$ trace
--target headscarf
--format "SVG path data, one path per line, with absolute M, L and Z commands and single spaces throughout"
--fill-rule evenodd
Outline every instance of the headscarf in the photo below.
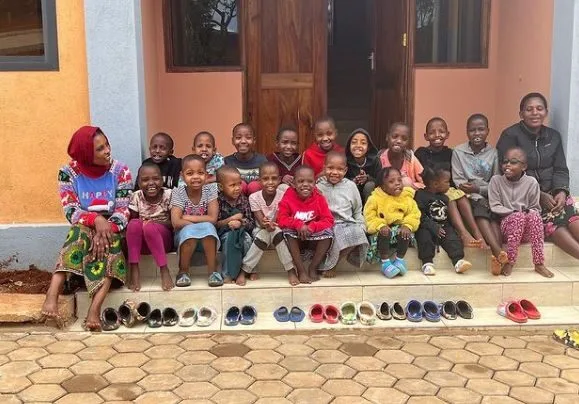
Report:
M 92 178 L 97 178 L 102 176 L 109 170 L 110 166 L 94 165 L 94 144 L 93 140 L 98 131 L 99 133 L 101 128 L 90 126 L 83 126 L 76 131 L 73 135 L 68 146 L 68 155 L 75 161 L 80 172 L 85 175 Z

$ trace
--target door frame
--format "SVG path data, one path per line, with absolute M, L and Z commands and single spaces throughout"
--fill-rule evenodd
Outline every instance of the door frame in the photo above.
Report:
M 406 26 L 407 36 L 407 49 L 408 47 L 405 70 L 405 84 L 407 96 L 406 99 L 406 124 L 409 126 L 411 135 L 410 145 L 414 150 L 416 128 L 414 127 L 415 107 L 415 77 L 414 54 L 414 45 L 416 17 L 416 0 L 404 0 L 407 4 Z

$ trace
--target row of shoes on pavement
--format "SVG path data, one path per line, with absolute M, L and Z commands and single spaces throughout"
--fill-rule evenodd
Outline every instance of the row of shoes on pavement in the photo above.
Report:
M 137 303 L 127 298 L 117 309 L 110 307 L 105 308 L 101 314 L 101 326 L 103 331 L 111 331 L 116 330 L 122 325 L 128 328 L 133 327 L 138 324 L 142 324 L 146 323 L 150 328 L 169 327 L 177 325 L 184 327 L 190 327 L 194 325 L 201 327 L 206 327 L 212 324 L 215 320 L 217 316 L 216 310 L 210 306 L 203 306 L 198 309 L 193 307 L 184 309 L 180 314 L 173 308 L 167 307 L 162 310 L 158 308 L 154 309 L 146 302 Z

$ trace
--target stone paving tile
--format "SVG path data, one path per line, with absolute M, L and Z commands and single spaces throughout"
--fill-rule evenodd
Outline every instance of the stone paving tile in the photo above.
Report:
M 562 355 L 546 355 L 543 361 L 548 364 L 552 365 L 561 369 L 579 369 L 579 360 L 568 356 Z
M 466 384 L 466 388 L 467 388 L 484 396 L 497 395 L 502 395 L 506 396 L 509 392 L 509 386 L 505 384 L 499 382 L 495 380 L 485 379 L 472 379 Z
M 256 381 L 247 389 L 257 397 L 285 397 L 288 393 L 292 391 L 292 388 L 286 384 L 280 381 Z
M 293 388 L 310 388 L 319 387 L 323 385 L 326 379 L 318 374 L 313 372 L 292 372 L 285 376 L 282 381 L 288 385 Z
M 118 353 L 112 348 L 107 346 L 95 346 L 89 347 L 84 349 L 77 353 L 78 357 L 83 360 L 107 360 L 111 358 Z
M 558 378 L 539 378 L 535 386 L 544 390 L 549 391 L 555 394 L 579 394 L 579 386 L 564 379 Z
M 322 387 L 323 390 L 332 395 L 337 396 L 360 396 L 366 389 L 366 387 L 352 380 L 335 380 L 328 380 Z
M 81 361 L 79 357 L 73 354 L 52 354 L 43 358 L 37 361 L 43 368 L 68 368 Z
M 98 404 L 103 402 L 103 399 L 95 393 L 71 393 L 64 396 L 57 401 L 56 400 L 56 404 L 76 404 L 80 403 L 85 404 Z
M 491 355 L 501 355 L 504 349 L 492 343 L 482 342 L 474 342 L 472 343 L 468 343 L 465 348 L 468 351 L 480 356 Z
M 318 367 L 315 372 L 329 379 L 331 378 L 336 379 L 351 379 L 356 374 L 355 370 L 348 366 L 340 364 L 323 364 Z
M 471 404 L 480 403 L 482 399 L 482 395 L 472 391 L 465 388 L 457 387 L 442 387 L 436 396 L 440 398 L 451 404 Z
M 513 359 L 498 355 L 490 355 L 488 356 L 482 356 L 478 363 L 483 366 L 495 371 L 504 370 L 515 370 L 519 367 L 519 363 Z M 527 364 L 532 364 L 530 363 L 524 363 Z
M 130 352 L 128 353 L 120 353 L 115 355 L 108 360 L 109 363 L 115 367 L 140 367 L 147 363 L 147 362 L 151 360 L 149 357 L 142 353 L 136 352 Z
M 109 362 L 103 361 L 94 361 L 82 361 L 70 367 L 71 371 L 78 375 L 83 374 L 104 374 L 114 367 Z
M 490 342 L 503 348 L 516 348 L 520 349 L 526 347 L 527 341 L 515 337 L 507 336 L 495 336 L 490 339 Z
M 246 346 L 253 350 L 268 350 L 266 349 L 272 350 L 280 346 L 282 343 L 273 338 L 268 336 L 258 336 L 256 337 L 251 337 L 244 342 Z
M 174 391 L 178 396 L 184 399 L 198 400 L 199 399 L 209 398 L 219 391 L 217 387 L 210 383 L 206 382 L 192 382 L 190 383 L 184 383 L 176 389 Z
M 376 348 L 380 350 L 399 349 L 405 344 L 397 339 L 385 336 L 380 337 L 372 337 L 367 340 L 367 344 Z
M 253 363 L 279 363 L 284 357 L 275 351 L 271 350 L 254 350 L 247 353 L 244 357 L 246 359 Z
M 389 349 L 387 350 L 381 350 L 377 352 L 374 356 L 378 359 L 388 364 L 401 363 L 411 363 L 415 360 L 414 356 L 399 350 Z
M 334 397 L 324 391 L 319 389 L 294 389 L 286 398 L 295 404 L 326 404 L 330 402 Z
M 519 370 L 529 374 L 535 377 L 558 377 L 561 371 L 557 368 L 548 364 L 539 362 L 527 362 L 520 364 Z
M 554 394 L 536 387 L 513 387 L 510 392 L 510 396 L 523 402 L 529 404 L 533 404 L 552 403 L 554 399 Z
M 450 370 L 454 364 L 444 359 L 437 357 L 419 357 L 414 360 L 413 364 L 427 371 L 446 370 Z
M 141 387 L 136 384 L 125 383 L 123 384 L 112 384 L 101 390 L 98 394 L 102 397 L 108 402 L 118 400 L 133 400 L 140 396 L 144 391 Z
M 417 342 L 418 343 L 408 343 L 401 349 L 404 351 L 416 357 L 423 356 L 436 356 L 440 353 L 440 349 L 430 344 Z
M 64 381 L 61 385 L 68 393 L 84 393 L 97 392 L 105 387 L 109 384 L 102 376 L 98 375 L 78 375 Z
M 19 393 L 19 397 L 24 401 L 29 402 L 54 402 L 66 394 L 66 391 L 60 386 L 56 384 L 41 384 L 37 385 L 32 385 L 26 389 Z
M 282 366 L 291 372 L 298 371 L 312 371 L 319 367 L 320 363 L 308 357 L 287 357 L 277 363 Z
M 198 382 L 209 381 L 219 373 L 209 365 L 187 365 L 177 371 L 175 374 L 183 380 L 187 382 Z
M 222 390 L 215 394 L 211 399 L 214 403 L 219 404 L 250 404 L 254 403 L 258 399 L 255 395 L 250 392 L 246 390 Z
M 212 384 L 221 389 L 245 389 L 253 383 L 254 379 L 250 376 L 243 372 L 221 372 L 211 380 Z
M 493 374 L 492 370 L 489 369 L 481 365 L 477 364 L 458 364 L 453 367 L 452 371 L 465 377 L 470 379 L 483 378 L 491 378 Z
M 13 393 L 18 393 L 28 387 L 32 384 L 30 380 L 23 376 L 18 377 L 6 377 L 1 379 L 0 388 L 0 393 L 4 394 Z
M 513 387 L 518 386 L 534 386 L 536 379 L 530 375 L 524 372 L 520 371 L 499 371 L 494 374 L 493 379 L 501 382 Z
M 354 380 L 367 387 L 392 387 L 396 383 L 397 379 L 381 371 L 365 371 L 357 373 Z
M 470 352 L 463 349 L 448 349 L 444 350 L 440 353 L 440 357 L 441 357 L 453 363 L 458 364 L 463 363 L 461 364 L 468 363 L 478 363 L 480 357 Z
M 149 392 L 139 396 L 135 401 L 135 403 L 140 404 L 157 404 L 161 403 L 166 404 L 175 404 L 179 402 L 180 398 L 171 392 L 165 391 L 157 391 L 153 392 Z
M 209 350 L 217 344 L 210 339 L 204 338 L 197 337 L 193 338 L 187 338 L 178 344 L 180 347 L 188 351 L 202 351 Z
M 577 395 L 567 394 L 563 394 L 555 396 L 555 400 L 554 404 L 579 404 L 579 398 Z
M 404 404 L 408 401 L 409 396 L 393 388 L 387 388 L 371 387 L 366 390 L 362 396 L 368 400 L 374 403 Z
M 542 359 L 542 355 L 534 351 L 525 348 L 525 349 L 504 349 L 504 355 L 519 362 L 540 362 Z
M 394 387 L 398 390 L 410 396 L 435 395 L 439 391 L 439 387 L 425 380 L 419 379 L 402 379 L 397 382 Z
M 338 349 L 342 344 L 342 342 L 332 337 L 328 336 L 324 336 L 316 337 L 315 336 L 310 338 L 306 342 L 306 344 L 313 348 L 317 350 L 326 349 Z
M 411 364 L 390 364 L 385 368 L 385 372 L 399 379 L 408 378 L 422 378 L 426 374 L 425 370 Z
M 436 385 L 443 387 L 463 387 L 467 383 L 467 379 L 455 373 L 447 371 L 435 371 L 427 373 L 424 379 L 431 382 Z
M 33 374 L 29 375 L 29 379 L 36 384 L 59 384 L 68 379 L 72 378 L 74 375 L 70 370 L 61 368 L 57 368 L 53 369 L 43 369 Z
M 461 349 L 466 346 L 466 342 L 460 338 L 449 336 L 437 336 L 430 339 L 430 344 L 435 346 L 441 349 Z
M 358 371 L 380 370 L 384 368 L 386 365 L 385 363 L 377 359 L 372 357 L 360 356 L 354 356 L 347 360 L 345 364 L 349 366 Z
M 149 342 L 142 339 L 134 339 L 132 340 L 124 340 L 117 343 L 113 345 L 114 350 L 120 353 L 137 353 L 145 351 L 153 345 Z
M 23 377 L 35 372 L 41 369 L 34 361 L 19 361 L 17 362 L 10 362 L 0 366 L 0 378 L 5 377 Z

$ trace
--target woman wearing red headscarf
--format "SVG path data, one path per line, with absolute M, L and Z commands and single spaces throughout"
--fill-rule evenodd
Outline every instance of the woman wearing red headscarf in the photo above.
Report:
M 60 170 L 58 176 L 60 196 L 66 218 L 72 225 L 60 254 L 42 310 L 44 315 L 58 319 L 58 298 L 68 274 L 78 275 L 83 277 L 92 302 L 85 321 L 85 328 L 89 330 L 100 330 L 100 313 L 102 304 L 110 287 L 112 278 L 125 282 L 127 269 L 121 246 L 121 232 L 125 229 L 130 215 L 128 206 L 132 180 L 130 172 L 126 165 L 111 158 L 111 149 L 107 138 L 99 128 L 85 125 L 75 132 L 68 146 L 68 153 L 72 160 Z

